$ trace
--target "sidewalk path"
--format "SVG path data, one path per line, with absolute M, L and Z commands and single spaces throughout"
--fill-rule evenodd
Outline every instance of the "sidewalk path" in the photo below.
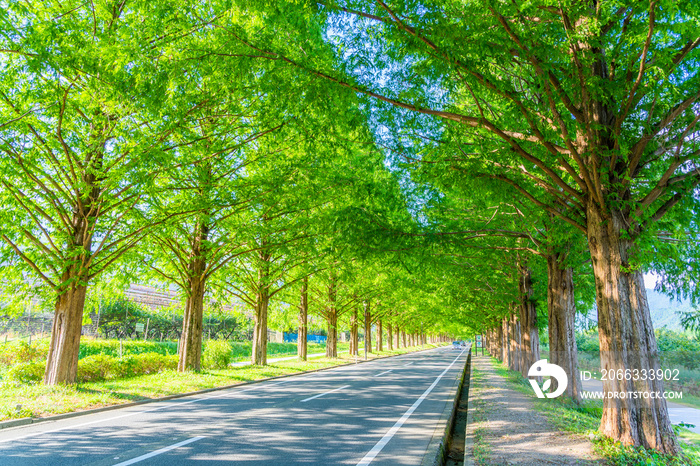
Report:
M 470 388 L 469 409 L 475 413 L 473 424 L 467 428 L 474 438 L 471 459 L 479 465 L 583 465 L 605 464 L 593 451 L 591 443 L 587 438 L 558 430 L 547 422 L 546 417 L 534 408 L 534 398 L 508 387 L 507 381 L 501 376 L 497 374 L 489 357 L 485 356 L 472 357 L 472 384 Z M 474 381 L 474 374 L 481 375 L 481 381 Z
M 682 422 L 688 424 L 696 426 L 688 429 L 696 433 L 700 433 L 700 409 L 698 409 L 667 401 L 667 407 L 672 424 L 678 424 Z M 582 380 L 582 389 L 589 392 L 598 392 L 602 393 L 603 389 L 602 381 L 594 379 L 589 380 Z

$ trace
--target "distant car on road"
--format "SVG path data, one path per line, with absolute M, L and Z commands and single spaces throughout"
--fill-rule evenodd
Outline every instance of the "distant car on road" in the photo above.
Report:
M 462 341 L 454 341 L 452 345 L 452 348 L 457 350 L 461 350 L 466 347 L 466 342 Z

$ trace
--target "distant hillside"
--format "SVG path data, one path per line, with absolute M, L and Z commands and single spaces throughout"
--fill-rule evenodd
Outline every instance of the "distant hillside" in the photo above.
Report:
M 651 289 L 646 289 L 653 324 L 655 329 L 665 326 L 669 329 L 680 331 L 682 330 L 680 320 L 677 311 L 689 311 L 693 309 L 689 300 L 672 300 L 665 295 L 657 292 Z
M 647 288 L 647 297 L 650 309 L 654 329 L 665 327 L 671 330 L 682 331 L 682 327 L 680 323 L 680 319 L 677 313 L 679 311 L 686 311 L 693 310 L 689 300 L 672 300 L 665 295 Z M 594 308 L 589 314 L 587 320 L 589 321 L 597 321 L 597 315 Z M 586 318 L 577 318 L 578 324 L 583 324 Z

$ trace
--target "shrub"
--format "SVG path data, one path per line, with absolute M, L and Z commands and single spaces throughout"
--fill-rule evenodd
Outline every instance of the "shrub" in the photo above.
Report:
M 122 356 L 138 354 L 155 353 L 166 355 L 176 354 L 177 350 L 177 342 L 159 342 L 131 340 L 124 340 L 122 343 Z M 120 344 L 119 340 L 89 340 L 81 342 L 79 358 L 82 358 L 93 355 L 100 354 L 105 354 L 119 358 L 119 352 Z
M 78 382 L 81 383 L 102 381 L 108 379 L 128 378 L 147 374 L 156 373 L 166 369 L 177 369 L 177 355 L 164 355 L 156 353 L 144 353 L 136 355 L 129 355 L 118 359 L 108 355 L 95 355 L 79 360 L 78 367 Z
M 49 339 L 33 342 L 31 346 L 25 341 L 13 342 L 0 345 L 0 365 L 8 366 L 12 366 L 18 363 L 37 362 L 41 362 L 45 361 L 48 353 Z
M 108 355 L 99 354 L 86 357 L 78 361 L 78 365 L 77 380 L 79 383 L 100 381 L 106 379 L 109 375 L 114 374 L 118 359 Z
M 209 340 L 205 343 L 202 358 L 202 364 L 204 368 L 211 369 L 226 369 L 232 360 L 233 354 L 231 346 L 228 341 L 220 340 Z
M 27 362 L 18 364 L 11 368 L 6 374 L 6 378 L 11 381 L 23 383 L 37 383 L 42 381 L 43 379 L 46 366 L 44 363 L 36 362 Z

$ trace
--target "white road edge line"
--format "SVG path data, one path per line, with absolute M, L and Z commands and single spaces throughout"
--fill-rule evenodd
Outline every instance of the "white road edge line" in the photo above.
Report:
M 394 370 L 389 370 L 382 372 L 373 376 L 374 377 L 379 377 L 383 375 L 393 371 Z
M 403 365 L 404 367 L 412 365 L 414 362 L 410 362 L 408 363 Z
M 137 463 L 142 461 L 178 448 L 185 445 L 195 442 L 206 437 L 197 436 L 189 439 L 154 451 L 150 453 L 113 465 L 116 466 L 125 466 Z
M 420 405 L 427 396 L 434 388 L 440 380 L 461 356 L 465 350 L 463 350 L 436 379 L 402 416 L 381 439 L 357 464 L 357 466 L 368 466 L 373 460 L 382 450 L 411 415 Z
M 345 385 L 343 386 L 335 389 L 310 397 L 303 400 L 301 400 L 301 402 L 305 402 L 318 398 L 337 391 L 341 390 L 350 386 L 351 385 Z

